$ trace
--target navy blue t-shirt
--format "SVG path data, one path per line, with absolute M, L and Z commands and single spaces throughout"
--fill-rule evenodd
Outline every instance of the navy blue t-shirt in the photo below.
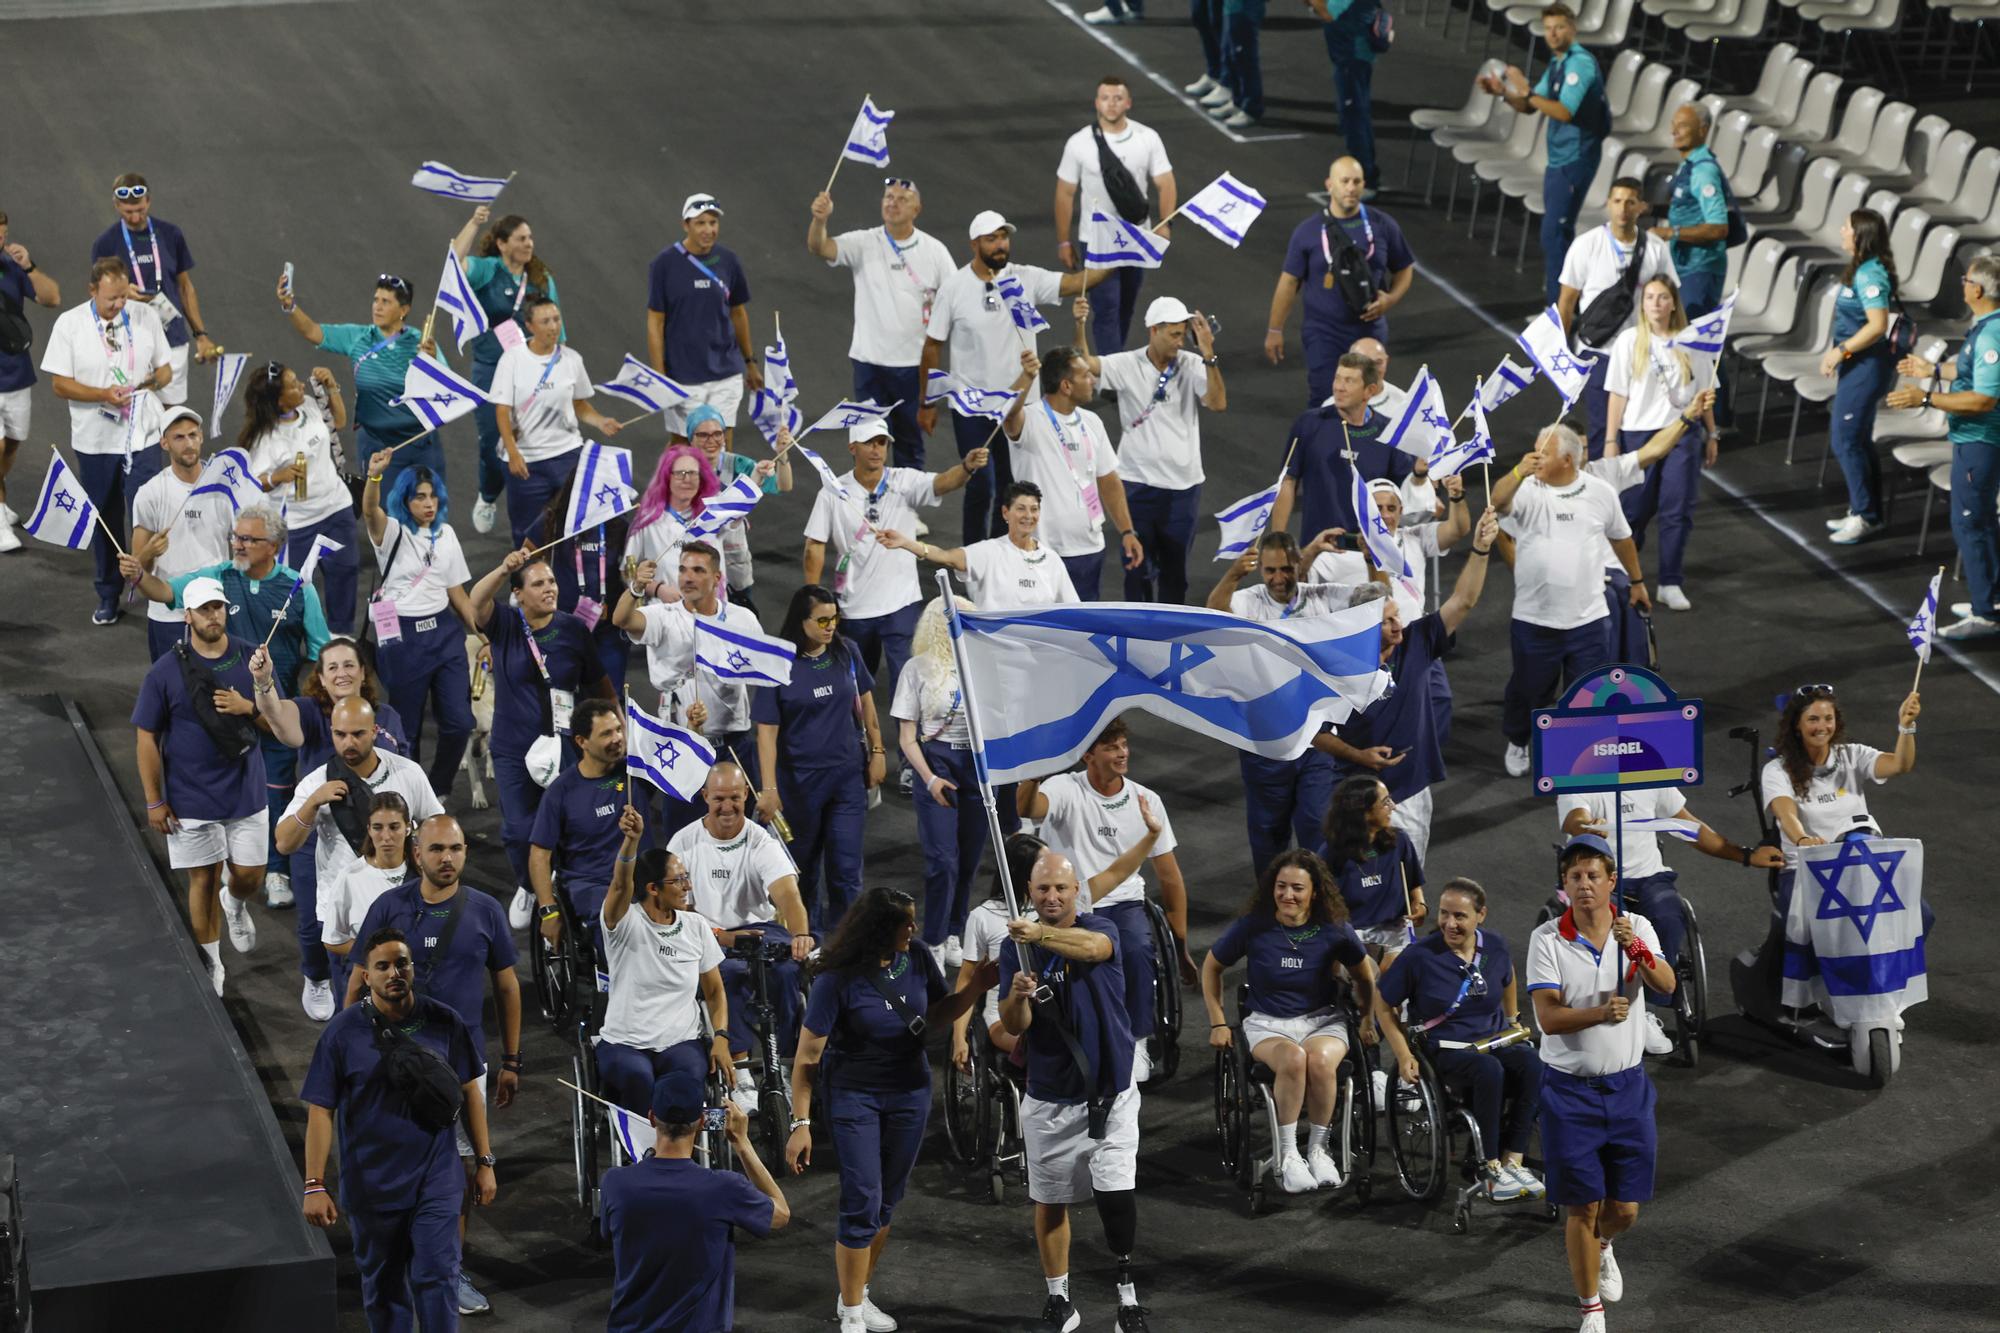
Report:
M 1096 1089 L 1104 1097 L 1114 1096 L 1130 1085 L 1134 1040 L 1124 995 L 1125 987 L 1116 928 L 1106 917 L 1084 912 L 1077 916 L 1074 927 L 1096 931 L 1113 941 L 1113 955 L 1101 964 L 1071 960 L 1045 950 L 1030 950 L 1031 961 L 1055 994 L 1049 1005 L 1035 1005 L 1035 1016 L 1025 1036 L 1028 1092 L 1039 1101 L 1076 1106 L 1089 1100 L 1083 1078 L 1057 1028 L 1056 1018 L 1065 1020 L 1088 1061 Z M 1000 993 L 1004 999 L 1019 968 L 1018 951 L 1008 946 L 1000 951 Z
M 1408 1021 L 1415 1026 L 1439 1017 L 1459 1003 L 1453 1015 L 1429 1030 L 1429 1035 L 1440 1040 L 1475 1041 L 1495 1035 L 1509 1025 L 1502 1011 L 1503 990 L 1514 975 L 1507 943 L 1497 932 L 1477 930 L 1475 963 L 1479 979 L 1473 980 L 1473 967 L 1451 951 L 1440 932 L 1432 932 L 1401 952 L 1380 975 L 1379 989 L 1384 1001 L 1392 1007 L 1409 1002 Z
M 605 890 L 609 884 L 623 837 L 618 821 L 628 800 L 626 771 L 618 766 L 601 778 L 586 778 L 574 762 L 547 787 L 535 817 L 530 838 L 531 845 L 548 849 L 571 894 L 583 889 Z
M 752 690 L 751 711 L 753 723 L 779 726 L 778 749 L 780 765 L 789 772 L 847 770 L 858 764 L 861 733 L 859 698 L 873 693 L 874 679 L 852 641 L 840 637 L 817 657 L 797 656 L 788 685 L 760 686 Z
M 221 754 L 196 715 L 186 690 L 177 648 L 153 663 L 143 680 L 131 719 L 134 727 L 154 733 L 163 756 L 165 798 L 178 819 L 209 821 L 247 818 L 267 808 L 266 773 L 260 746 L 253 745 L 242 758 L 228 759 Z M 221 688 L 234 689 L 246 699 L 255 699 L 255 687 L 247 665 L 254 646 L 230 636 L 226 653 L 215 661 L 187 648 L 194 661 L 214 676 Z
M 434 1132 L 421 1129 L 404 1110 L 402 1099 L 377 1072 L 380 1061 L 372 1005 L 365 1001 L 342 1009 L 322 1030 L 301 1089 L 302 1102 L 338 1112 L 341 1202 L 349 1210 L 391 1211 L 412 1208 L 424 1194 L 463 1193 L 464 1177 L 451 1126 Z M 397 1026 L 416 1041 L 444 1058 L 462 1085 L 479 1077 L 486 1068 L 473 1034 L 448 1006 L 420 995 L 409 1018 Z
M 548 624 L 533 634 L 550 674 L 546 685 L 529 646 L 526 622 L 517 606 L 497 604 L 484 628 L 491 646 L 495 699 L 491 747 L 498 753 L 521 757 L 538 737 L 549 732 L 553 726 L 549 688 L 568 690 L 580 700 L 605 679 L 605 671 L 589 630 L 574 615 L 557 610 Z
M 114 257 L 124 262 L 127 275 L 136 284 L 135 296 L 164 292 L 177 310 L 182 310 L 178 275 L 193 270 L 195 263 L 180 227 L 157 218 L 149 218 L 150 231 L 129 232 L 120 218 L 93 242 L 90 257 L 93 262 L 101 258 Z
M 1369 772 L 1383 782 L 1395 800 L 1405 800 L 1446 778 L 1446 771 L 1435 723 L 1434 695 L 1438 686 L 1433 666 L 1444 653 L 1450 637 L 1440 614 L 1433 612 L 1405 625 L 1404 641 L 1393 649 L 1385 666 L 1394 680 L 1389 692 L 1337 727 L 1336 734 L 1345 743 L 1359 750 L 1386 745 L 1393 751 L 1409 751 L 1404 761 L 1376 772 L 1359 765 L 1335 762 L 1340 776 Z
M 930 1086 L 930 1069 L 923 1036 L 910 1034 L 905 1020 L 864 975 L 822 974 L 813 981 L 803 1019 L 804 1028 L 828 1038 L 826 1066 L 830 1085 L 839 1089 L 901 1092 Z M 873 969 L 914 1015 L 923 1016 L 931 1005 L 951 992 L 929 949 L 917 947 L 897 956 L 890 969 Z
M 333 755 L 327 712 L 316 698 L 301 694 L 294 699 L 303 740 L 298 750 L 296 773 L 306 774 L 328 763 Z M 407 757 L 409 749 L 402 719 L 392 706 L 385 701 L 375 704 L 376 747 Z
M 1341 1000 L 1343 988 L 1334 975 L 1335 963 L 1357 968 L 1368 954 L 1352 927 L 1344 922 L 1330 926 L 1315 922 L 1290 928 L 1267 916 L 1250 915 L 1233 922 L 1211 948 L 1211 955 L 1225 968 L 1248 956 L 1249 1009 L 1256 1014 L 1277 1018 L 1294 1018 L 1329 1008 Z
M 1329 406 L 1308 410 L 1295 420 L 1287 437 L 1299 440 L 1285 474 L 1296 481 L 1295 509 L 1301 521 L 1304 543 L 1328 528 L 1339 527 L 1352 534 L 1361 527 L 1352 507 L 1352 471 L 1345 452 L 1353 450 L 1352 466 L 1359 468 L 1364 481 L 1385 477 L 1400 482 L 1413 473 L 1415 458 L 1381 441 L 1391 423 L 1373 408 L 1360 426 L 1348 426 L 1344 435 L 1338 410 Z
M 731 1171 L 711 1170 L 686 1159 L 650 1158 L 606 1172 L 602 1182 L 603 1222 L 613 1244 L 615 1277 L 607 1333 L 722 1333 L 733 1328 L 734 1246 L 731 1227 L 741 1226 L 761 1237 L 770 1233 L 775 1204 L 743 1176 Z
M 718 243 L 705 255 L 693 256 L 679 242 L 660 251 L 650 265 L 648 310 L 665 314 L 664 343 L 664 373 L 686 385 L 704 383 L 743 373 L 745 365 L 731 322 L 731 308 L 751 300 L 747 276 L 734 253 Z
M 378 930 L 392 925 L 403 932 L 417 966 L 416 981 L 421 993 L 449 1006 L 470 1029 L 476 1051 L 485 1050 L 483 1023 L 488 974 L 515 966 L 517 954 L 505 910 L 493 897 L 461 881 L 456 897 L 434 905 L 424 901 L 420 876 L 381 896 L 370 907 L 356 936 L 359 948 Z M 461 909 L 467 913 L 452 937 L 448 952 L 433 961 L 432 954 L 451 914 Z
M 1351 921 L 1357 928 L 1384 925 L 1406 915 L 1405 883 L 1412 892 L 1423 883 L 1423 867 L 1413 844 L 1402 830 L 1393 826 L 1387 831 L 1394 842 L 1387 850 L 1360 861 L 1344 861 L 1333 868 L 1340 892 L 1348 907 Z M 1330 848 L 1328 859 L 1331 863 L 1333 854 Z
M 1397 222 L 1387 214 L 1363 204 L 1355 217 L 1336 220 L 1325 210 L 1299 223 L 1289 238 L 1283 271 L 1301 282 L 1302 332 L 1315 340 L 1328 337 L 1347 345 L 1366 336 L 1387 341 L 1387 317 L 1365 323 L 1353 312 L 1337 283 L 1331 289 L 1325 285 L 1328 252 L 1338 255 L 1339 239 L 1324 229 L 1338 225 L 1365 256 L 1378 290 L 1387 290 L 1390 275 L 1414 265 L 1414 257 Z
M 31 349 L 12 355 L 0 353 L 0 393 L 17 391 L 37 383 L 33 353 Z M 32 281 L 27 272 L 4 254 L 0 254 L 0 293 L 20 306 L 24 313 L 34 302 Z

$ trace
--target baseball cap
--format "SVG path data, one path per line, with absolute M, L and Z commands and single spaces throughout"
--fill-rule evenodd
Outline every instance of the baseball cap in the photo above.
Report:
M 211 577 L 202 577 L 191 580 L 182 590 L 180 601 L 183 609 L 196 609 L 218 602 L 227 603 L 228 597 L 220 581 Z
M 697 192 L 687 197 L 684 201 L 681 215 L 684 220 L 692 219 L 704 212 L 715 212 L 719 217 L 725 214 L 714 195 L 705 192 Z
M 978 238 L 999 231 L 1007 231 L 1010 235 L 1017 229 L 995 210 L 984 210 L 977 214 L 970 223 L 968 233 L 969 238 Z
M 662 1124 L 691 1124 L 700 1120 L 706 1101 L 705 1085 L 700 1076 L 685 1070 L 674 1070 L 659 1078 L 653 1085 L 650 1109 L 655 1120 Z
M 162 434 L 180 420 L 186 419 L 194 421 L 198 427 L 202 427 L 204 423 L 200 413 L 182 404 L 169 411 L 160 425 L 160 430 Z
M 1616 856 L 1607 840 L 1598 835 L 1586 833 L 1573 836 L 1565 844 L 1558 860 L 1566 863 L 1574 853 L 1585 851 L 1597 853 L 1616 864 Z
M 880 417 L 867 417 L 853 423 L 849 429 L 849 443 L 854 444 L 892 436 L 892 432 L 887 422 Z
M 1146 327 L 1187 322 L 1193 314 L 1184 303 L 1176 298 L 1163 296 L 1155 299 L 1148 305 L 1144 317 Z
M 1367 482 L 1367 489 L 1372 493 L 1386 493 L 1400 495 L 1400 485 L 1391 478 L 1376 478 Z

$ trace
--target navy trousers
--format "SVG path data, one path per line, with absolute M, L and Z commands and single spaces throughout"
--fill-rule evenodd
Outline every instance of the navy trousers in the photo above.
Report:
M 1490 1159 L 1509 1153 L 1525 1152 L 1538 1117 L 1543 1071 L 1540 1055 L 1531 1043 L 1523 1043 L 1484 1053 L 1467 1050 L 1437 1050 L 1434 1059 L 1440 1077 L 1467 1090 L 1486 1156 Z
M 414 1207 L 389 1213 L 345 1208 L 361 1285 L 363 1306 L 371 1333 L 407 1333 L 420 1328 L 425 1333 L 452 1333 L 460 1327 L 456 1293 L 461 1257 L 458 1224 L 464 1201 L 463 1178 L 454 1170 L 449 1191 L 438 1184 L 426 1189 Z
M 923 605 L 920 600 L 887 615 L 847 620 L 842 625 L 842 630 L 861 652 L 862 660 L 880 685 L 885 685 L 892 694 L 901 672 L 909 657 L 912 636 Z M 882 664 L 886 657 L 888 674 L 883 675 Z
M 503 750 L 495 744 L 491 750 L 494 776 L 498 791 L 502 820 L 501 831 L 504 849 L 514 874 L 516 887 L 527 887 L 531 882 L 529 871 L 529 847 L 534 822 L 544 790 L 536 784 L 525 767 L 525 751 L 518 753 Z
M 1722 301 L 1725 272 L 1696 272 L 1683 269 L 1680 273 L 1680 293 L 1686 313 L 1691 320 L 1714 311 Z M 1728 390 L 1726 357 L 1717 365 L 1715 386 L 1717 393 L 1715 413 L 1719 427 L 1727 427 L 1733 423 L 1733 411 Z
M 1101 550 L 1088 555 L 1072 557 L 1060 556 L 1080 601 L 1089 602 L 1101 600 L 1101 578 L 1105 554 Z
M 907 1091 L 883 1091 L 842 1087 L 837 1069 L 829 1085 L 828 1096 L 840 1181 L 836 1243 L 847 1249 L 869 1248 L 878 1233 L 892 1224 L 894 1210 L 906 1191 L 909 1176 L 919 1155 L 932 1099 L 930 1084 Z
M 1566 630 L 1552 629 L 1516 619 L 1509 621 L 1512 670 L 1504 691 L 1502 729 L 1507 741 L 1521 746 L 1529 743 L 1531 710 L 1547 705 L 1556 695 L 1559 685 L 1576 679 L 1609 661 L 1611 619 L 1606 617 Z
M 107 526 L 117 534 L 119 546 L 129 547 L 129 515 L 132 502 L 145 483 L 162 470 L 164 455 L 160 448 L 135 449 L 129 473 L 125 469 L 125 455 L 74 453 L 78 477 L 104 525 L 92 524 L 93 585 L 102 604 L 112 604 L 122 592 L 124 581 L 118 567 L 116 551 L 103 528 Z
M 850 359 L 856 400 L 896 405 L 887 415 L 892 437 L 892 466 L 923 470 L 925 457 L 924 439 L 917 422 L 917 413 L 922 404 L 921 368 L 917 366 L 884 366 Z
M 156 662 L 186 636 L 186 626 L 184 620 L 158 621 L 148 617 L 147 625 L 149 661 Z
M 480 403 L 474 406 L 473 414 L 477 436 L 477 470 L 479 498 L 488 501 L 496 501 L 504 491 L 508 474 L 500 439 L 495 406 L 489 403 Z M 475 357 L 470 366 L 472 382 L 481 389 L 490 389 L 497 369 L 498 356 L 491 360 Z
M 262 735 L 259 741 L 266 769 L 268 825 L 274 831 L 292 798 L 297 772 L 296 768 L 297 752 L 270 736 Z M 267 873 L 289 874 L 289 859 L 276 851 L 274 840 L 267 839 Z
M 816 935 L 826 936 L 839 922 L 862 888 L 864 822 L 867 811 L 866 782 L 857 754 L 823 767 L 794 768 L 781 757 L 778 765 L 777 788 L 786 819 L 794 834 L 791 851 L 798 868 L 798 887 Z
M 476 726 L 470 703 L 470 681 L 463 626 L 449 610 L 421 618 L 399 617 L 401 637 L 377 646 L 377 669 L 398 715 L 403 718 L 412 759 L 421 759 L 421 738 L 427 711 L 435 705 L 438 744 L 427 771 L 431 787 L 441 800 L 448 801 L 460 763 Z
M 1197 33 L 1203 54 L 1205 73 L 1210 78 L 1229 87 L 1226 73 L 1226 47 L 1223 39 L 1222 0 L 1190 0 L 1190 20 Z
M 310 981 L 331 981 L 331 958 L 322 940 L 322 923 L 317 912 L 317 832 L 288 857 L 290 881 L 295 901 L 295 923 L 300 955 L 300 972 Z
M 1637 911 L 1651 923 L 1660 942 L 1662 959 L 1671 966 L 1686 942 L 1685 923 L 1676 886 L 1677 876 L 1673 870 L 1664 870 L 1656 874 L 1632 879 L 1621 879 L 1618 886 L 1625 908 Z M 1672 997 L 1647 989 L 1648 1002 L 1660 1006 L 1670 1005 Z
M 1225 78 L 1233 94 L 1236 106 L 1254 118 L 1261 118 L 1265 110 L 1260 51 L 1260 30 L 1265 11 L 1265 0 L 1223 0 L 1223 21 L 1225 38 L 1229 51 Z
M 1608 391 L 1605 387 L 1609 355 L 1599 354 L 1587 379 L 1582 397 L 1588 428 L 1586 438 L 1588 459 L 1594 461 L 1602 458 L 1608 424 Z
M 949 936 L 962 935 L 970 908 L 970 895 L 988 839 L 988 829 L 970 751 L 931 741 L 923 746 L 923 754 L 933 773 L 956 784 L 955 806 L 939 805 L 927 791 L 913 789 L 912 796 L 924 866 L 923 943 L 940 947 Z
M 1684 560 L 1692 529 L 1692 514 L 1698 499 L 1702 457 L 1706 441 L 1706 430 L 1696 426 L 1684 432 L 1669 454 L 1644 472 L 1639 484 L 1620 493 L 1620 504 L 1632 529 L 1635 545 L 1643 550 L 1648 525 L 1657 515 L 1660 535 L 1657 581 L 1662 586 L 1681 586 L 1684 581 Z M 1654 432 L 1621 430 L 1621 450 L 1637 453 Z
M 355 622 L 360 553 L 355 514 L 349 506 L 343 506 L 317 523 L 289 530 L 285 560 L 294 570 L 298 570 L 312 549 L 315 539 L 323 535 L 343 548 L 325 553 L 318 564 L 319 586 L 324 614 L 329 630 L 336 634 L 352 634 Z
M 1372 82 L 1373 62 L 1352 55 L 1353 36 L 1339 30 L 1338 25 L 1326 23 L 1321 28 L 1329 51 L 1339 111 L 1341 132 L 1348 152 L 1363 168 L 1365 186 L 1380 188 L 1380 174 L 1377 162 L 1372 117 Z
M 508 471 L 505 483 L 508 514 L 514 548 L 519 548 L 538 524 L 545 506 L 567 481 L 577 465 L 579 450 L 574 450 L 553 458 L 528 462 L 528 478 L 519 478 Z
M 670 1072 L 684 1072 L 699 1078 L 706 1077 L 709 1063 L 707 1046 L 697 1038 L 656 1050 L 637 1048 L 599 1039 L 595 1045 L 596 1059 L 603 1095 L 615 1104 L 642 1115 L 650 1111 L 652 1089 L 656 1081 Z
M 1123 267 L 1110 270 L 1106 277 L 1088 293 L 1091 312 L 1090 336 L 1094 353 L 1108 355 L 1126 348 L 1144 277 L 1144 270 L 1136 267 Z M 1149 182 L 1140 181 L 1141 189 L 1145 188 Z
M 1973 614 L 1993 619 L 2000 612 L 2000 519 L 1996 519 L 1996 494 L 2000 494 L 2000 447 L 1984 443 L 1956 442 L 1952 445 L 1951 530 L 1963 558 L 1965 576 Z
M 1874 443 L 1874 425 L 1882 398 L 1897 384 L 1894 359 L 1880 343 L 1839 369 L 1830 422 L 1830 449 L 1847 483 L 1849 511 L 1873 523 L 1882 522 L 1882 480 L 1880 459 Z
M 1118 931 L 1117 947 L 1123 971 L 1127 1010 L 1135 1040 L 1143 1040 L 1156 1034 L 1154 990 L 1159 970 L 1164 965 L 1168 970 L 1171 984 L 1179 984 L 1172 960 L 1156 959 L 1149 915 L 1143 902 L 1135 901 L 1093 907 L 1093 911 L 1111 922 Z
M 1561 293 L 1559 277 L 1568 248 L 1573 238 L 1578 214 L 1586 202 L 1585 196 L 1598 170 L 1602 149 L 1598 146 L 1572 163 L 1562 166 L 1547 166 L 1544 176 L 1545 212 L 1539 234 L 1544 257 L 1546 299 L 1553 306 Z
M 1290 846 L 1294 839 L 1300 848 L 1324 854 L 1324 823 L 1335 781 L 1333 759 L 1321 750 L 1313 749 L 1294 761 L 1273 760 L 1245 751 L 1239 753 L 1247 831 L 1253 874 L 1259 878 L 1270 861 Z
M 1156 487 L 1140 483 L 1127 483 L 1125 489 L 1133 527 L 1146 555 L 1139 568 L 1124 571 L 1124 596 L 1126 601 L 1155 601 L 1184 605 L 1188 596 L 1187 561 L 1194 531 L 1200 519 L 1201 485 L 1183 489 Z

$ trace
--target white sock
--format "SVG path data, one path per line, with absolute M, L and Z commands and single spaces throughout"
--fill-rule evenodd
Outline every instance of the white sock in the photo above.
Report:
M 1331 1128 L 1330 1124 L 1309 1124 L 1308 1131 L 1308 1151 L 1324 1149 L 1328 1144 Z
M 1281 1158 L 1290 1158 L 1298 1155 L 1297 1121 L 1286 1124 L 1280 1124 L 1278 1133 Z
M 1059 1276 L 1045 1278 L 1048 1294 L 1052 1296 L 1067 1298 L 1069 1294 L 1069 1283 L 1067 1273 Z
M 209 962 L 211 969 L 221 962 L 218 941 L 203 943 L 199 946 Z
M 1613 1245 L 1612 1241 L 1605 1239 L 1599 1239 L 1598 1243 L 1600 1248 L 1601 1255 L 1607 1255 L 1611 1253 Z
M 864 1306 L 860 1304 L 849 1306 L 844 1301 L 839 1303 L 839 1310 L 843 1319 L 860 1319 Z
M 1120 1283 L 1117 1288 L 1121 1307 L 1137 1305 L 1136 1286 L 1132 1283 Z

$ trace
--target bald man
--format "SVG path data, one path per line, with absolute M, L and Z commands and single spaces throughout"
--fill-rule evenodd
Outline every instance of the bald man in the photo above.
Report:
M 1325 184 L 1329 200 L 1327 209 L 1301 222 L 1293 231 L 1270 305 L 1265 344 L 1266 356 L 1275 366 L 1285 359 L 1285 327 L 1293 305 L 1303 293 L 1302 340 L 1305 349 L 1308 405 L 1315 408 L 1328 398 L 1337 361 L 1361 338 L 1372 337 L 1386 344 L 1388 336 L 1387 312 L 1404 299 L 1415 281 L 1415 260 L 1399 226 L 1388 214 L 1364 204 L 1365 177 L 1362 165 L 1350 156 L 1332 162 Z
M 413 822 L 444 812 L 420 764 L 376 745 L 377 726 L 374 708 L 359 694 L 336 703 L 328 720 L 333 756 L 302 778 L 273 832 L 273 842 L 281 856 L 298 851 L 315 831 L 318 835 L 315 851 L 316 884 L 299 883 L 296 906 L 301 968 L 305 976 L 302 1007 L 318 1023 L 333 1017 L 335 1001 L 316 903 L 318 885 L 334 889 L 366 852 L 368 816 L 376 793 L 393 792 L 402 797 Z

